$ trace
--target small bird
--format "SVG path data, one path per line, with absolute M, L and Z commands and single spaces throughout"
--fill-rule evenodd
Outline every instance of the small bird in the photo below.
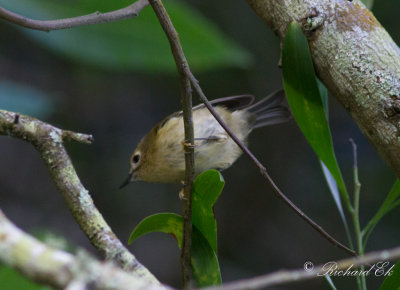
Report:
M 145 136 L 141 140 L 131 156 L 130 161 L 130 169 L 128 177 L 119 188 L 121 188 L 133 181 L 139 181 L 169 183 L 178 183 L 184 181 L 185 165 L 185 160 L 183 147 L 184 137 L 184 128 L 182 110 L 169 116 L 160 122 Z M 254 96 L 248 95 L 231 96 L 210 101 L 216 111 L 236 136 L 247 145 L 247 137 L 252 130 L 257 128 L 285 122 L 292 118 L 290 112 L 285 102 L 284 90 L 280 90 L 275 92 L 254 104 Z M 199 105 L 193 108 L 195 176 L 209 169 L 216 169 L 221 171 L 231 166 L 243 152 L 210 113 L 203 103 Z

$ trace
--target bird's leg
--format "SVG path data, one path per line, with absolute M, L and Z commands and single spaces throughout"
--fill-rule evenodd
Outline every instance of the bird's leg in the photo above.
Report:
M 185 141 L 181 141 L 181 143 L 183 147 L 184 150 L 185 147 L 194 148 L 197 146 L 199 145 L 195 143 L 197 142 L 193 143 L 195 144 L 187 143 Z
M 218 142 L 223 142 L 227 140 L 228 138 L 228 136 L 224 135 L 211 135 L 213 136 L 205 137 L 194 138 L 195 143 L 193 144 L 187 143 L 183 141 L 181 141 L 181 143 L 183 147 L 183 149 L 186 147 L 196 148 L 198 146 L 202 144 L 199 144 L 195 141 L 205 141 L 205 143 L 213 141 Z

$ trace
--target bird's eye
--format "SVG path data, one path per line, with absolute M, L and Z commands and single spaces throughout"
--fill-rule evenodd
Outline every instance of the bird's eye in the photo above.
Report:
M 135 154 L 132 158 L 132 162 L 134 163 L 138 163 L 140 159 L 140 154 Z

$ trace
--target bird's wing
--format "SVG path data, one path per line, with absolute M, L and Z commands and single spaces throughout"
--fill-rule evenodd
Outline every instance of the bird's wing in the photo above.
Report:
M 217 106 L 222 106 L 226 108 L 231 111 L 239 110 L 245 108 L 249 106 L 253 103 L 255 99 L 253 95 L 239 95 L 235 96 L 231 96 L 212 100 L 210 102 L 214 107 Z M 194 107 L 193 106 L 193 110 L 204 108 L 205 106 L 204 104 L 200 104 Z
M 212 107 L 222 106 L 231 111 L 239 110 L 247 107 L 253 104 L 255 99 L 253 95 L 238 95 L 236 96 L 232 96 L 216 99 L 209 102 L 214 106 Z M 180 111 L 172 114 L 167 117 L 158 124 L 156 126 L 156 132 L 164 126 L 170 119 L 180 117 L 184 114 Z M 194 111 L 205 108 L 205 104 L 200 104 L 192 108 L 193 112 Z

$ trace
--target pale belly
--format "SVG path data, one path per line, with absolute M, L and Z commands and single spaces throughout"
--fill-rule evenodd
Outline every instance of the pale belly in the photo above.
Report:
M 196 176 L 206 170 L 211 169 L 223 170 L 229 167 L 238 159 L 241 154 L 241 150 L 209 112 L 205 109 L 193 112 L 195 145 L 194 149 L 195 163 L 195 174 Z M 184 136 L 183 123 L 182 118 L 176 118 L 176 120 L 171 120 L 161 129 L 159 133 L 164 135 L 159 139 L 164 141 L 159 144 L 158 160 L 163 160 L 162 164 L 157 164 L 157 172 L 152 173 L 159 177 L 159 174 L 168 172 L 164 182 L 179 182 L 184 180 L 185 168 L 185 160 L 183 144 Z M 237 111 L 233 113 L 229 112 L 223 108 L 216 108 L 218 113 L 224 120 L 234 133 L 242 142 L 246 142 L 247 137 L 249 133 L 249 126 L 246 119 L 243 115 L 248 113 L 244 111 Z M 169 133 L 174 131 L 174 134 Z

